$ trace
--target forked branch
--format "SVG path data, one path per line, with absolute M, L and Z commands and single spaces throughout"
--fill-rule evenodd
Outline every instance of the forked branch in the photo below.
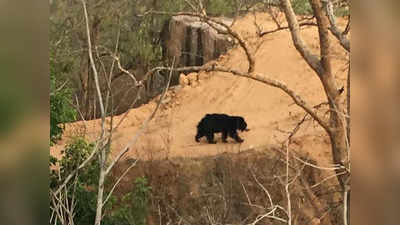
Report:
M 334 14 L 333 5 L 331 0 L 326 0 L 328 1 L 324 1 L 324 7 L 330 23 L 330 30 L 333 35 L 339 40 L 339 42 L 344 49 L 348 52 L 350 52 L 350 42 L 346 35 L 349 31 L 350 27 L 350 18 L 345 29 L 342 33 L 337 26 L 336 22 L 336 18 Z

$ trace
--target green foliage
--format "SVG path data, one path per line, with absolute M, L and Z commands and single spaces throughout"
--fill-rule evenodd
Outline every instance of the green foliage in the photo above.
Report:
M 63 156 L 60 160 L 50 155 L 50 166 L 58 166 L 60 169 L 60 175 L 63 179 L 76 169 L 90 154 L 94 148 L 94 143 L 89 143 L 84 139 L 80 137 L 76 138 L 73 138 L 65 147 L 61 152 Z M 86 167 L 80 170 L 78 178 L 78 184 L 83 183 L 86 185 L 97 185 L 98 177 L 98 164 L 96 160 L 92 160 Z M 58 176 L 55 175 L 55 171 L 51 170 L 50 179 L 50 188 L 56 188 L 60 184 L 58 180 Z
M 313 13 L 312 6 L 310 4 L 309 0 L 292 0 L 292 6 L 295 13 L 295 14 L 300 15 L 311 15 Z
M 88 165 L 83 168 L 77 173 L 78 175 L 74 178 L 72 180 L 76 179 L 76 183 L 68 188 L 69 201 L 72 201 L 72 196 L 74 196 L 74 201 L 76 201 L 74 222 L 77 224 L 94 224 L 96 210 L 96 198 L 97 194 L 96 189 L 98 181 L 98 174 L 99 168 L 96 160 L 92 160 Z M 50 157 L 50 164 L 59 166 L 60 172 L 60 177 L 64 179 L 72 172 L 76 170 L 79 165 L 87 158 L 94 149 L 94 144 L 89 143 L 82 138 L 74 138 L 65 148 L 62 152 L 63 156 L 61 160 L 57 160 L 53 157 Z M 55 171 L 51 170 L 50 173 L 50 189 L 56 190 L 61 183 L 58 178 Z
M 115 196 L 111 196 L 103 208 L 105 214 L 102 220 L 102 225 L 142 225 L 146 224 L 146 219 L 148 212 L 148 206 L 151 190 L 145 177 L 140 177 L 135 180 L 135 186 L 133 190 L 119 199 Z M 75 215 L 74 220 L 75 224 L 86 225 L 90 225 L 94 224 L 95 217 L 96 213 L 99 166 L 97 158 L 95 158 L 87 165 L 79 171 L 77 177 L 75 177 L 76 184 L 72 185 L 68 190 L 68 195 L 71 199 L 73 195 L 76 202 L 74 211 Z M 64 148 L 62 159 L 58 160 L 54 157 L 50 157 L 50 165 L 57 165 L 60 169 L 60 175 L 63 179 L 72 172 L 91 154 L 94 149 L 94 144 L 88 142 L 82 138 L 75 138 Z M 50 188 L 54 190 L 61 184 L 54 170 L 50 170 Z M 106 182 L 105 186 L 106 194 L 110 184 Z
M 74 108 L 69 104 L 70 99 L 72 99 L 72 90 L 66 86 L 63 87 L 59 79 L 61 74 L 60 70 L 54 62 L 51 56 L 50 61 L 50 144 L 54 144 L 61 136 L 64 128 L 63 123 L 70 122 L 76 119 L 76 112 Z M 61 88 L 58 88 L 60 84 Z
M 232 16 L 236 12 L 235 1 L 229 0 L 212 0 L 214 1 L 209 1 L 209 3 L 206 8 L 207 8 L 207 12 L 209 15 L 216 16 Z
M 140 177 L 135 179 L 135 186 L 132 192 L 127 194 L 122 197 L 120 205 L 117 210 L 113 211 L 110 217 L 110 224 L 133 225 L 146 225 L 146 220 L 148 213 L 148 206 L 150 198 L 151 188 L 148 184 L 148 180 L 144 177 Z
M 348 16 L 350 15 L 350 11 L 349 11 L 348 7 L 337 7 L 334 11 L 335 16 L 340 17 Z
M 65 148 L 62 152 L 63 156 L 59 163 L 61 171 L 61 176 L 65 177 L 77 168 L 90 154 L 94 149 L 94 143 L 89 143 L 83 138 L 79 137 L 73 139 Z M 98 170 L 99 170 L 97 161 L 93 160 L 90 164 L 83 169 L 79 176 L 79 181 L 83 182 L 87 185 L 93 185 L 97 184 L 98 178 Z
M 144 177 L 140 177 L 135 180 L 135 188 L 133 192 L 133 196 L 131 201 L 133 206 L 132 208 L 132 212 L 136 212 L 134 214 L 133 213 L 134 217 L 135 224 L 139 225 L 143 225 L 146 224 L 146 218 L 148 211 L 148 204 L 150 197 L 151 188 L 152 187 L 148 186 L 148 182 L 146 178 Z

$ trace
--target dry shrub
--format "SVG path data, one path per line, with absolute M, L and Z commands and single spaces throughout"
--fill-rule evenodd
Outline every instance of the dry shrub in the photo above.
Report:
M 274 205 L 279 205 L 286 209 L 287 202 L 284 184 L 286 171 L 285 156 L 279 149 L 267 149 L 263 151 L 248 150 L 238 153 L 225 153 L 214 156 L 198 158 L 177 158 L 162 160 L 141 161 L 128 175 L 128 179 L 118 188 L 117 193 L 122 194 L 132 189 L 132 184 L 136 177 L 143 176 L 147 178 L 152 189 L 150 212 L 148 216 L 149 224 L 157 223 L 166 224 L 247 224 L 253 222 L 258 215 L 265 214 L 272 208 L 268 196 L 262 186 L 269 192 Z M 338 207 L 340 199 L 335 200 L 332 194 L 340 188 L 331 182 L 324 183 L 313 188 L 309 188 L 323 179 L 319 170 L 312 168 L 291 160 L 289 178 L 297 177 L 295 181 L 290 187 L 292 206 L 292 219 L 298 224 L 308 224 L 317 220 L 322 224 L 331 224 L 332 218 L 336 217 L 337 224 L 341 224 L 341 212 Z M 259 224 L 282 224 L 282 222 L 266 218 Z M 119 166 L 114 172 L 116 178 L 129 164 Z M 287 220 L 284 210 L 277 210 L 275 215 Z M 315 162 L 308 160 L 311 164 Z

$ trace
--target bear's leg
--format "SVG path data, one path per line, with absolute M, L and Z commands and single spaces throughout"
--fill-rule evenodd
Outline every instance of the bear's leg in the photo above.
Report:
M 227 138 L 227 132 L 228 131 L 224 130 L 222 132 L 222 141 L 225 143 L 228 141 L 226 140 Z
M 195 137 L 195 141 L 198 142 L 199 142 L 199 139 L 204 136 L 201 132 L 198 131 L 198 132 Z
M 216 141 L 214 141 L 214 133 L 211 133 L 207 134 L 207 139 L 210 144 L 216 144 Z
M 244 140 L 239 137 L 236 131 L 235 129 L 235 131 L 231 131 L 229 132 L 229 136 L 236 140 L 236 141 L 240 143 L 244 141 Z

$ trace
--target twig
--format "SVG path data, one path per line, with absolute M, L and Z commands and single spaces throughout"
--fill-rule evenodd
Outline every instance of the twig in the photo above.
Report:
M 241 184 L 245 194 L 248 201 L 248 204 L 251 206 L 261 209 L 265 209 L 265 208 L 259 205 L 253 204 L 250 199 L 246 189 L 243 183 Z
M 144 132 L 148 125 L 148 124 L 154 117 L 159 108 L 166 93 L 170 84 L 171 79 L 173 70 L 171 68 L 170 72 L 168 82 L 166 87 L 160 98 L 160 99 L 155 109 L 148 119 L 144 122 L 139 130 L 132 139 L 119 153 L 112 161 L 105 171 L 105 174 L 109 174 L 109 173 L 114 166 L 122 157 L 124 155 L 129 151 L 131 145 L 133 145 Z M 172 67 L 174 67 L 175 59 L 175 57 L 173 60 Z
M 57 195 L 61 190 L 79 170 L 83 168 L 91 161 L 98 151 L 99 149 L 103 148 L 103 146 L 99 147 L 99 142 L 96 142 L 96 144 L 93 151 L 91 153 L 75 170 L 70 173 L 64 181 L 58 188 L 54 193 L 54 195 Z
M 115 183 L 111 189 L 109 193 L 103 202 L 103 205 L 105 205 L 108 200 L 111 196 L 117 186 L 123 178 L 124 178 L 131 168 L 132 168 L 137 164 L 138 160 L 137 158 L 124 172 L 118 179 Z
M 272 30 L 260 32 L 259 36 L 262 37 L 265 35 L 277 32 L 283 30 L 289 29 L 291 27 L 287 26 L 278 26 L 278 27 Z M 299 22 L 299 27 L 308 26 L 316 26 L 318 25 L 314 22 L 301 22 L 300 24 Z
M 252 175 L 258 185 L 263 189 L 264 193 L 266 193 L 266 195 L 267 195 L 271 206 L 270 206 L 271 208 L 275 206 L 274 205 L 270 194 L 266 188 L 260 183 L 254 173 L 252 171 Z
M 77 106 L 73 105 L 75 104 L 70 104 L 74 106 L 74 107 L 80 115 L 81 118 L 84 124 L 86 130 L 87 128 L 87 123 L 80 109 L 79 101 L 77 96 L 75 93 L 75 99 Z
M 130 72 L 122 67 L 120 61 L 120 59 L 116 56 L 114 54 L 110 55 L 117 61 L 118 68 L 123 72 L 129 76 L 134 82 L 135 86 L 139 86 L 140 84 L 137 80 L 135 76 L 136 75 L 134 75 Z
M 262 215 L 257 216 L 257 218 L 251 223 L 248 225 L 255 225 L 259 222 L 265 218 L 268 218 L 277 220 L 284 223 L 288 223 L 289 222 L 279 217 L 272 215 L 270 214 L 274 214 L 274 213 L 278 208 L 279 207 L 274 207 L 274 208 L 267 213 L 266 213 Z
M 189 6 L 194 12 L 198 12 L 198 10 L 190 1 L 186 0 L 183 1 L 188 5 L 189 5 Z
M 290 225 L 292 224 L 291 207 L 291 200 L 289 188 L 290 183 L 289 182 L 289 141 L 291 140 L 287 140 L 286 145 L 286 180 L 285 189 L 287 201 L 287 205 L 288 219 L 288 224 Z
M 326 170 L 336 170 L 346 168 L 343 165 L 335 164 L 329 167 L 318 166 L 314 164 L 307 162 L 296 156 L 292 154 L 293 157 L 299 161 L 306 165 L 317 169 Z
M 312 118 L 318 122 L 318 124 L 322 126 L 328 134 L 331 134 L 331 129 L 328 124 L 324 121 L 314 112 L 313 113 L 312 107 L 308 106 L 306 102 L 295 92 L 287 87 L 287 85 L 280 81 L 279 81 L 269 78 L 262 74 L 254 73 L 255 74 L 243 73 L 241 72 L 236 70 L 228 69 L 221 67 L 215 67 L 214 71 L 225 72 L 244 77 L 252 79 L 263 83 L 280 89 L 290 96 L 294 101 L 297 105 L 304 109 Z
M 61 85 L 59 85 L 61 86 L 57 88 L 54 92 L 50 92 L 50 96 L 52 96 L 56 93 L 62 90 L 64 87 L 68 82 L 68 80 L 66 81 Z
M 343 172 L 336 174 L 336 173 L 332 175 L 325 178 L 319 182 L 311 186 L 310 187 L 310 188 L 314 188 L 320 185 L 328 180 L 336 177 L 347 173 L 348 172 L 344 171 Z

